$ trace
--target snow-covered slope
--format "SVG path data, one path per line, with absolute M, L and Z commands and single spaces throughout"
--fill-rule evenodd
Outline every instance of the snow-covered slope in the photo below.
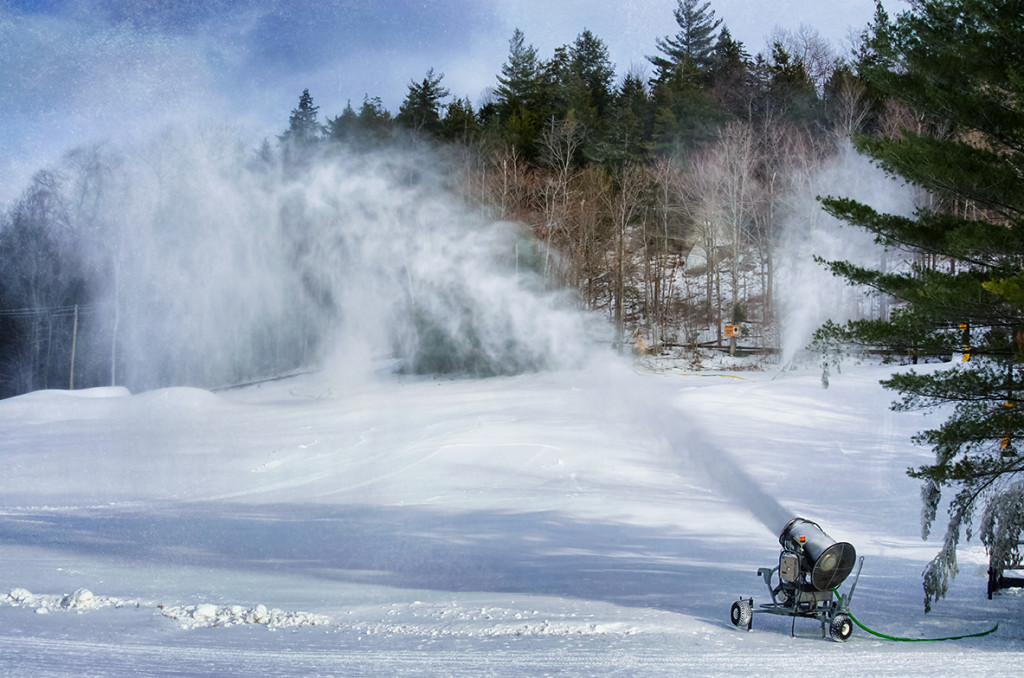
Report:
M 730 675 L 1020 675 L 1024 601 L 1012 592 L 986 600 L 984 551 L 974 543 L 961 553 L 961 572 L 947 598 L 925 616 L 919 575 L 938 547 L 919 538 L 918 487 L 903 471 L 928 459 L 908 438 L 930 421 L 921 414 L 895 414 L 878 382 L 891 368 L 864 366 L 848 369 L 825 391 L 814 372 L 640 373 L 610 360 L 580 370 L 480 380 L 377 379 L 353 382 L 325 372 L 218 394 L 184 387 L 131 395 L 125 391 L 41 392 L 0 402 L 0 669 L 3 675 Z M 731 626 L 728 608 L 740 595 L 767 598 L 756 568 L 777 565 L 780 522 L 797 515 L 816 521 L 835 539 L 851 542 L 866 559 L 852 610 L 863 623 L 887 634 L 923 638 L 1000 629 L 982 638 L 932 643 L 893 643 L 857 631 L 845 645 L 822 639 L 816 622 L 780 618 L 756 614 L 751 633 Z

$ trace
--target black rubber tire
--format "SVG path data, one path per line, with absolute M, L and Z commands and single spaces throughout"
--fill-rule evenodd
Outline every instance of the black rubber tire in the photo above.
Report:
M 731 622 L 738 627 L 749 627 L 752 615 L 752 609 L 746 601 L 737 601 L 732 604 L 730 614 Z
M 853 622 L 849 615 L 840 613 L 834 616 L 830 623 L 829 629 L 830 637 L 837 642 L 844 642 L 848 640 L 852 634 L 853 628 Z

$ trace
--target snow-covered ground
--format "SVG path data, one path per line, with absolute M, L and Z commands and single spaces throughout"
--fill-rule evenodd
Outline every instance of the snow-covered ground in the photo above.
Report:
M 699 675 L 1018 676 L 1024 666 L 1024 599 L 1011 591 L 987 600 L 984 550 L 973 541 L 961 553 L 961 572 L 947 597 L 925 616 L 920 574 L 939 546 L 920 540 L 918 486 L 903 471 L 930 458 L 908 438 L 934 421 L 922 414 L 894 414 L 878 381 L 895 368 L 850 365 L 823 390 L 817 371 L 692 371 L 670 365 L 652 371 L 624 361 L 601 360 L 584 369 L 480 380 L 379 377 L 354 381 L 326 372 L 220 393 L 180 387 L 132 395 L 122 389 L 38 392 L 0 402 L 0 674 L 13 676 L 220 675 L 272 676 Z M 865 625 L 887 634 L 918 638 L 950 636 L 1000 628 L 986 637 L 934 643 L 896 643 L 856 630 L 847 644 L 822 639 L 816 622 L 778 617 L 755 614 L 752 632 L 732 627 L 728 609 L 739 596 L 768 599 L 756 569 L 778 564 L 780 522 L 794 515 L 817 521 L 835 539 L 851 542 L 866 560 L 851 609 Z

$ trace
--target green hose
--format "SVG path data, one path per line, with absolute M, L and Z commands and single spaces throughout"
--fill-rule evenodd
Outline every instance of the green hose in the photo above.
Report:
M 851 620 L 860 628 L 868 633 L 877 637 L 893 641 L 904 642 L 933 642 L 955 640 L 977 637 L 982 637 L 990 634 L 996 631 L 999 627 L 998 622 L 992 629 L 978 633 L 955 636 L 940 638 L 909 638 L 893 636 L 874 631 L 863 624 L 851 613 L 847 612 Z M 841 603 L 842 598 L 837 589 L 832 589 Z

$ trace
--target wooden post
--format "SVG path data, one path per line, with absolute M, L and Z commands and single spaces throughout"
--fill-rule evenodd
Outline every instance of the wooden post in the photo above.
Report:
M 77 339 L 78 317 L 78 306 L 76 303 L 74 310 L 73 335 L 71 354 L 70 377 L 69 390 L 74 390 L 74 381 L 75 359 Z

